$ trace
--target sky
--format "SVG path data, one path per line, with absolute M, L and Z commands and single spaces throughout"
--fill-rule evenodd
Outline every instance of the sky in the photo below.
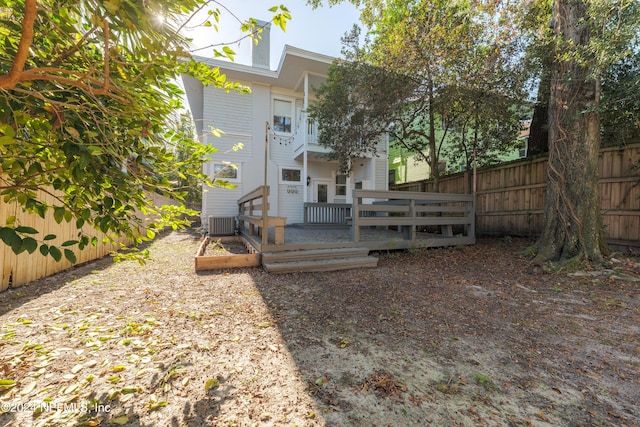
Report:
M 271 69 L 275 68 L 279 62 L 285 44 L 314 52 L 340 58 L 342 45 L 340 40 L 344 33 L 350 31 L 354 23 L 358 23 L 359 11 L 347 1 L 332 7 L 324 6 L 315 10 L 306 4 L 305 0 L 224 0 L 220 2 L 228 7 L 241 21 L 250 18 L 268 21 L 273 14 L 267 9 L 283 3 L 292 15 L 292 19 L 288 22 L 286 32 L 273 24 L 271 28 L 271 38 L 270 59 Z M 201 27 L 184 32 L 186 36 L 193 38 L 194 46 L 198 48 L 221 42 L 232 42 L 241 37 L 240 23 L 220 7 L 222 13 L 217 34 L 212 27 Z M 251 39 L 245 39 L 229 46 L 236 52 L 235 63 L 251 64 Z M 195 51 L 196 56 L 213 57 L 213 48 Z M 202 17 L 207 17 L 205 12 Z

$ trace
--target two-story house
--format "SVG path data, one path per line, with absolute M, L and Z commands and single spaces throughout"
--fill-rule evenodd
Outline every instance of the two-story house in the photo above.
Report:
M 388 164 L 387 160 L 388 140 L 380 141 L 378 151 L 380 157 L 366 156 L 352 162 L 352 169 L 349 175 L 340 174 L 338 162 L 329 161 L 326 157 L 328 150 L 317 143 L 317 126 L 307 118 L 306 109 L 314 98 L 314 89 L 326 79 L 327 71 L 334 58 L 286 45 L 275 71 L 270 68 L 270 37 L 268 25 L 263 31 L 261 42 L 252 45 L 252 65 L 244 65 L 221 60 L 197 58 L 211 67 L 218 67 L 228 80 L 241 83 L 251 89 L 250 95 L 204 86 L 194 78 L 184 77 L 184 85 L 199 137 L 203 144 L 211 144 L 218 150 L 205 165 L 205 173 L 227 180 L 237 186 L 233 189 L 204 188 L 201 214 L 205 225 L 210 217 L 229 217 L 237 214 L 237 201 L 241 196 L 266 183 L 270 188 L 270 216 L 287 217 L 287 224 L 303 223 L 305 206 L 313 203 L 330 204 L 351 204 L 353 188 L 388 190 Z M 218 137 L 210 132 L 211 127 L 225 132 Z

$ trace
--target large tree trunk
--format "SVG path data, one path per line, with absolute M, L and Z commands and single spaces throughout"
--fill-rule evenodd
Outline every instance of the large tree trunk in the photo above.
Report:
M 548 179 L 543 231 L 538 244 L 537 261 L 556 261 L 576 258 L 598 262 L 603 258 L 601 249 L 606 247 L 603 239 L 600 198 L 598 188 L 598 161 L 600 142 L 600 123 L 598 114 L 594 111 L 599 99 L 599 83 L 590 77 L 589 67 L 572 59 L 571 55 L 563 55 L 561 51 L 553 65 L 549 113 L 549 156 Z M 568 0 L 556 0 L 554 4 L 554 20 L 556 32 L 565 45 L 574 44 L 569 49 L 586 45 L 590 36 L 586 22 L 586 6 L 584 1 Z

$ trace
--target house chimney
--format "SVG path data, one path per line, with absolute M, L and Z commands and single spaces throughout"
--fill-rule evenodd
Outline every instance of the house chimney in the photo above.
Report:
M 257 24 L 256 28 L 263 28 L 260 34 L 260 38 L 257 45 L 252 40 L 252 66 L 255 67 L 269 69 L 270 67 L 270 31 L 271 23 L 265 21 L 257 20 Z

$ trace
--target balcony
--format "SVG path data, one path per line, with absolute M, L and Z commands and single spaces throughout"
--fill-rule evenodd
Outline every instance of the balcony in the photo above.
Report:
M 308 120 L 306 127 L 306 131 L 296 135 L 293 144 L 293 151 L 294 159 L 298 160 L 304 153 L 305 149 L 305 140 L 307 143 L 306 148 L 310 160 L 317 160 L 322 158 L 326 154 L 330 152 L 331 150 L 318 144 L 318 127 L 316 123 Z

